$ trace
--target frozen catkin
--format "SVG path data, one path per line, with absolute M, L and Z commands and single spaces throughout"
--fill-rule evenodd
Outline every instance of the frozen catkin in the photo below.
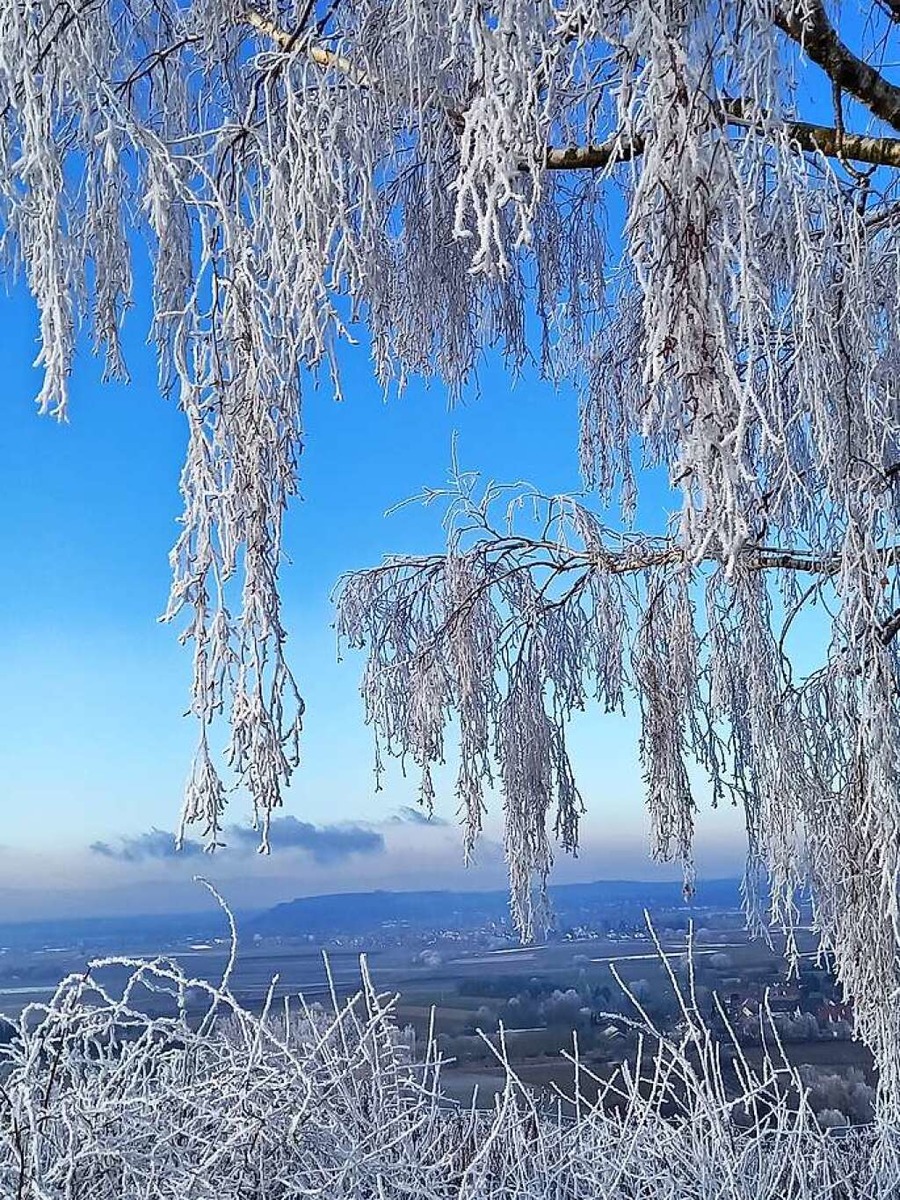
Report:
M 504 809 L 513 909 L 524 933 L 543 921 L 554 837 L 573 850 L 583 804 L 565 740 L 568 717 L 588 705 L 637 707 L 654 853 L 682 861 L 689 885 L 697 789 L 744 808 L 749 841 L 746 893 L 753 922 L 797 923 L 797 889 L 811 887 L 815 922 L 881 1067 L 885 1102 L 900 1110 L 898 759 L 900 252 L 900 102 L 897 6 L 727 0 L 352 0 L 315 4 L 104 0 L 74 8 L 40 0 L 0 0 L 0 252 L 8 279 L 22 279 L 38 308 L 39 409 L 65 417 L 74 354 L 86 336 L 110 378 L 127 375 L 120 333 L 148 260 L 160 385 L 187 419 L 182 521 L 167 612 L 194 654 L 190 705 L 199 733 L 182 815 L 217 845 L 226 796 L 236 781 L 250 795 L 265 850 L 269 820 L 298 764 L 302 701 L 287 656 L 280 592 L 283 522 L 303 453 L 302 388 L 319 379 L 341 394 L 341 359 L 360 332 L 386 390 L 431 375 L 459 396 L 489 346 L 517 373 L 532 361 L 579 396 L 582 499 L 540 497 L 495 517 L 509 496 L 473 497 L 471 478 L 454 481 L 446 555 L 390 561 L 341 584 L 340 636 L 368 653 L 362 690 L 380 748 L 419 766 L 426 804 L 449 731 L 459 738 L 458 794 L 469 853 L 495 791 Z M 672 518 L 635 532 L 641 467 L 661 469 Z

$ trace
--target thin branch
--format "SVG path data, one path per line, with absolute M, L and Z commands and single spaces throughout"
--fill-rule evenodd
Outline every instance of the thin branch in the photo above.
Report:
M 159 50 L 154 51 L 141 61 L 128 76 L 116 85 L 119 89 L 126 90 L 134 86 L 153 72 L 157 67 L 166 62 L 168 58 L 178 53 L 186 47 L 198 43 L 201 39 L 196 36 L 185 36 Z
M 364 73 L 358 71 L 348 59 L 320 46 L 313 44 L 306 44 L 301 41 L 298 45 L 310 59 L 319 66 L 326 69 L 332 69 L 346 76 L 354 83 L 361 87 L 370 87 L 370 81 Z M 297 44 L 297 36 L 280 27 L 276 22 L 254 9 L 248 9 L 244 14 L 244 21 L 271 40 L 285 53 L 289 53 Z
M 628 575 L 686 562 L 681 547 L 673 542 L 661 542 L 653 548 L 642 547 L 638 552 L 628 550 L 574 550 L 549 540 L 513 537 L 496 539 L 492 548 L 496 558 L 511 554 L 543 556 L 541 563 L 530 562 L 558 573 L 566 573 L 575 570 L 595 570 L 612 575 Z M 836 554 L 823 556 L 796 549 L 748 545 L 737 558 L 743 568 L 753 571 L 785 570 L 814 575 L 833 576 L 841 569 L 841 557 Z M 397 556 L 364 571 L 348 573 L 345 579 L 353 575 L 374 575 L 408 569 L 416 572 L 440 568 L 446 557 L 443 553 L 424 556 Z M 878 560 L 883 568 L 900 565 L 900 545 L 884 548 Z M 701 562 L 690 565 L 721 564 L 721 558 L 709 553 Z

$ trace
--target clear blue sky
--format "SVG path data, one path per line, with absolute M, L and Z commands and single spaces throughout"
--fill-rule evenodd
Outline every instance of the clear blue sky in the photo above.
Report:
M 108 886 L 138 885 L 149 864 L 106 861 L 85 849 L 97 840 L 113 847 L 153 829 L 174 829 L 195 732 L 185 710 L 190 656 L 176 644 L 176 630 L 155 620 L 166 604 L 169 548 L 177 533 L 178 483 L 184 440 L 183 418 L 156 390 L 153 352 L 143 343 L 148 313 L 141 303 L 130 318 L 126 342 L 131 385 L 100 385 L 98 362 L 83 354 L 73 381 L 69 424 L 63 426 L 34 412 L 36 317 L 28 296 L 19 291 L 1 302 L 0 342 L 6 393 L 0 412 L 0 469 L 4 483 L 0 519 L 0 650 L 3 666 L 2 809 L 5 883 L 28 888 L 36 872 L 52 872 L 62 888 L 83 889 L 113 869 Z M 347 349 L 343 356 L 346 401 L 337 405 L 326 389 L 307 393 L 301 491 L 288 520 L 284 591 L 291 655 L 307 704 L 305 762 L 290 793 L 288 814 L 315 825 L 388 822 L 400 805 L 413 803 L 414 785 L 392 771 L 385 794 L 372 795 L 371 736 L 363 725 L 357 689 L 362 662 L 357 655 L 337 664 L 329 594 L 341 571 L 377 562 L 385 552 L 438 549 L 442 541 L 438 512 L 410 506 L 386 520 L 385 510 L 424 487 L 445 482 L 453 432 L 458 431 L 461 463 L 501 480 L 528 479 L 546 491 L 577 489 L 577 405 L 572 393 L 555 393 L 531 375 L 513 387 L 496 362 L 482 370 L 480 394 L 451 409 L 442 387 L 416 387 L 384 404 L 363 349 Z M 641 799 L 634 721 L 591 712 L 574 732 L 574 747 L 589 811 L 585 824 L 586 859 L 566 870 L 566 877 L 643 872 L 646 822 Z M 271 880 L 288 869 L 287 892 L 350 887 L 363 880 L 356 855 L 319 878 L 302 857 L 271 867 Z M 406 880 L 393 853 L 377 855 L 365 880 L 383 887 Z M 452 843 L 442 833 L 447 881 L 475 883 L 459 871 L 455 829 Z M 711 819 L 710 836 L 734 842 L 739 823 L 729 814 Z M 452 775 L 447 772 L 437 808 L 453 822 Z M 660 509 L 668 500 L 658 482 L 650 481 L 645 503 Z M 248 806 L 236 796 L 230 819 L 246 823 Z M 605 850 L 630 845 L 626 858 L 604 859 Z M 151 860 L 152 869 L 185 872 L 188 867 Z M 4 902 L 12 910 L 29 904 L 12 894 Z

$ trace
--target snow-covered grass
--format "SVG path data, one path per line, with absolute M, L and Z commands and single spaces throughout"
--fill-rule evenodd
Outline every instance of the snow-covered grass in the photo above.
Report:
M 170 959 L 95 962 L 85 975 L 65 978 L 49 1003 L 29 1005 L 0 1061 L 0 1196 L 5 1200 L 201 1200 L 286 1200 L 290 1197 L 432 1200 L 440 1198 L 574 1200 L 879 1200 L 897 1194 L 900 1179 L 894 1131 L 883 1123 L 838 1139 L 817 1128 L 798 1078 L 781 1058 L 777 1044 L 758 1070 L 736 1057 L 743 1090 L 739 1100 L 725 1090 L 716 1042 L 694 1015 L 689 994 L 681 994 L 686 1029 L 678 1042 L 658 1037 L 648 1024 L 637 1064 L 603 1087 L 595 1105 L 580 1094 L 587 1070 L 572 1054 L 572 1102 L 550 1111 L 521 1086 L 499 1043 L 496 1056 L 506 1067 L 506 1085 L 491 1111 L 458 1109 L 441 1097 L 441 1065 L 432 1040 L 413 1058 L 393 1021 L 394 996 L 379 996 L 362 959 L 360 992 L 347 1002 L 321 1006 L 270 1003 L 256 1016 L 237 1003 L 229 988 L 230 969 L 218 986 L 189 977 Z M 114 993 L 102 981 L 111 966 L 128 969 L 129 982 Z M 209 1002 L 201 1021 L 187 1015 L 198 988 Z M 153 989 L 155 1011 L 168 1007 L 167 1016 L 148 1016 L 147 989 Z

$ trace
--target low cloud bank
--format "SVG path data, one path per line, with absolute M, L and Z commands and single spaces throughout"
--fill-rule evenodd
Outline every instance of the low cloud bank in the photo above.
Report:
M 0 852 L 3 880 L 0 889 L 0 917 L 9 920 L 80 916 L 199 911 L 212 903 L 208 893 L 192 880 L 198 874 L 210 879 L 235 909 L 257 910 L 302 896 L 382 890 L 485 890 L 507 886 L 507 871 L 499 828 L 489 823 L 469 866 L 464 868 L 461 835 L 454 822 L 438 816 L 430 820 L 422 809 L 390 806 L 378 822 L 361 820 L 316 824 L 285 815 L 272 820 L 272 856 L 257 855 L 258 835 L 251 828 L 230 824 L 223 833 L 228 847 L 209 856 L 195 837 L 177 852 L 173 833 L 161 828 L 123 833 L 77 847 Z M 551 883 L 582 882 L 601 879 L 661 880 L 681 878 L 677 864 L 652 863 L 641 828 L 608 828 L 599 819 L 595 825 L 586 824 L 578 858 L 559 853 L 551 875 Z M 734 878 L 743 870 L 745 847 L 738 831 L 719 829 L 698 837 L 697 866 L 699 878 Z
M 401 806 L 390 820 L 391 825 L 402 824 L 421 825 L 435 827 L 446 827 L 451 823 L 436 814 L 429 814 L 423 809 L 410 806 Z
M 287 816 L 273 819 L 271 823 L 271 838 L 280 848 L 301 850 L 319 865 L 333 865 L 355 855 L 383 854 L 385 847 L 384 836 L 375 829 L 359 824 L 316 825 Z M 97 841 L 88 847 L 93 854 L 116 861 L 128 863 L 154 862 L 197 857 L 205 853 L 200 842 L 186 838 L 180 849 L 176 848 L 175 835 L 163 830 L 153 829 L 140 835 L 119 837 L 115 842 Z M 248 826 L 231 825 L 225 829 L 223 852 L 248 856 L 255 853 L 259 844 L 259 833 Z

